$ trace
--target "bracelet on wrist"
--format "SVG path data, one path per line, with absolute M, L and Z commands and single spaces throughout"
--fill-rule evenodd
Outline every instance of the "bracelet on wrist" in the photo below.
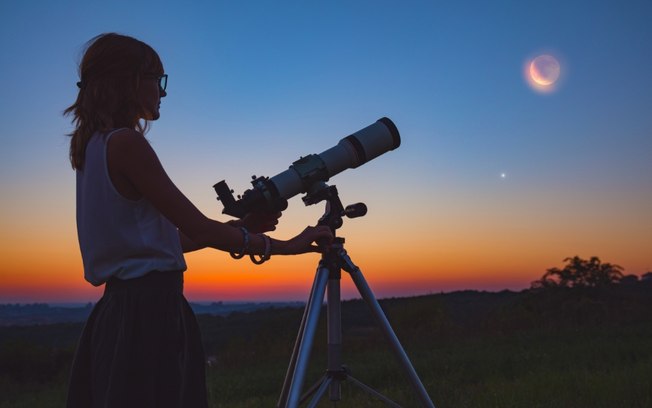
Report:
M 245 255 L 249 248 L 249 234 L 248 230 L 244 227 L 242 227 L 238 228 L 242 231 L 243 235 L 243 246 L 240 252 L 230 252 L 231 257 L 235 259 L 241 259 Z
M 251 261 L 255 264 L 259 265 L 262 264 L 271 258 L 271 240 L 268 236 L 264 234 L 260 234 L 260 236 L 264 239 L 265 245 L 264 255 L 260 255 L 260 258 L 256 258 L 256 255 L 252 254 L 250 256 Z

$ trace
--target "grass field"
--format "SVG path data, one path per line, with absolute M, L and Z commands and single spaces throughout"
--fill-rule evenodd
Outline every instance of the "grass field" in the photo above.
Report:
M 469 292 L 383 300 L 381 304 L 435 405 L 443 407 L 652 407 L 652 296 L 648 288 L 618 289 L 604 291 L 557 291 L 553 293 L 507 292 L 495 293 Z M 213 364 L 207 368 L 207 382 L 211 407 L 276 407 L 302 311 L 288 308 L 236 314 L 226 317 L 199 315 L 207 355 L 214 356 Z M 81 331 L 81 325 L 53 325 L 24 328 L 1 328 L 0 335 L 2 371 L 0 378 L 0 407 L 61 407 L 65 398 L 65 385 L 73 344 L 65 345 Z M 392 353 L 360 301 L 343 302 L 343 359 L 353 376 L 406 407 L 420 406 Z M 321 319 L 305 384 L 310 385 L 319 379 L 325 370 L 327 353 L 325 322 Z M 345 381 L 338 407 L 380 407 L 384 404 Z M 333 407 L 327 395 L 319 407 Z

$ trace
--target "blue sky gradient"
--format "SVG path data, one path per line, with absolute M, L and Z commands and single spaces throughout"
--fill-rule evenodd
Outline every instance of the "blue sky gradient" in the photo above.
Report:
M 0 113 L 0 182 L 2 211 L 0 225 L 6 236 L 2 257 L 21 260 L 30 251 L 47 254 L 47 246 L 78 258 L 74 222 L 74 178 L 66 159 L 71 122 L 60 114 L 76 98 L 77 65 L 85 42 L 99 33 L 113 31 L 134 36 L 152 45 L 159 53 L 169 76 L 168 95 L 161 103 L 161 117 L 148 136 L 173 180 L 206 214 L 223 220 L 211 186 L 223 178 L 239 193 L 248 187 L 251 174 L 272 176 L 286 169 L 299 156 L 324 151 L 343 137 L 386 115 L 396 123 L 402 135 L 401 148 L 333 179 L 345 202 L 366 201 L 370 215 L 346 224 L 342 232 L 354 242 L 384 240 L 379 245 L 395 249 L 394 257 L 432 258 L 432 275 L 467 270 L 470 275 L 456 283 L 438 284 L 434 277 L 428 290 L 463 288 L 522 288 L 568 256 L 598 256 L 638 275 L 652 268 L 652 77 L 652 1 L 570 1 L 538 2 L 510 1 L 406 1 L 302 2 L 294 1 L 190 2 L 3 1 L 0 8 L 0 88 L 3 92 Z M 555 92 L 542 94 L 529 87 L 522 70 L 529 59 L 548 52 L 561 62 L 561 76 Z M 289 236 L 316 220 L 322 209 L 305 208 L 297 197 L 284 216 L 278 235 Z M 483 280 L 497 271 L 512 268 L 513 272 L 496 281 Z M 358 245 L 364 259 L 378 256 L 373 249 Z M 80 263 L 64 276 L 81 280 Z M 6 269 L 0 273 L 9 283 L 18 272 Z M 454 268 L 454 259 L 466 260 Z

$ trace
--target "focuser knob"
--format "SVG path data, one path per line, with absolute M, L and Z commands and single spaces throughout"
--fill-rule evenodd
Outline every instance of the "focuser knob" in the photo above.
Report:
M 344 211 L 344 215 L 348 217 L 349 218 L 355 218 L 364 216 L 367 212 L 367 206 L 363 203 L 355 203 L 357 204 L 352 204 L 347 206 Z

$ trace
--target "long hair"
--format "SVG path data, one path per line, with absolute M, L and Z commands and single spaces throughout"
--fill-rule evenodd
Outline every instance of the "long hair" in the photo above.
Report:
M 141 120 L 145 114 L 138 97 L 138 87 L 143 74 L 163 75 L 163 66 L 158 54 L 147 44 L 134 38 L 114 33 L 105 33 L 95 37 L 86 44 L 85 51 L 79 67 L 80 80 L 77 84 L 79 89 L 76 101 L 63 112 L 64 116 L 73 115 L 72 122 L 76 128 L 71 134 L 69 158 L 73 169 L 83 169 L 86 146 L 94 132 L 124 127 L 137 130 L 145 134 L 149 126 L 149 121 Z

